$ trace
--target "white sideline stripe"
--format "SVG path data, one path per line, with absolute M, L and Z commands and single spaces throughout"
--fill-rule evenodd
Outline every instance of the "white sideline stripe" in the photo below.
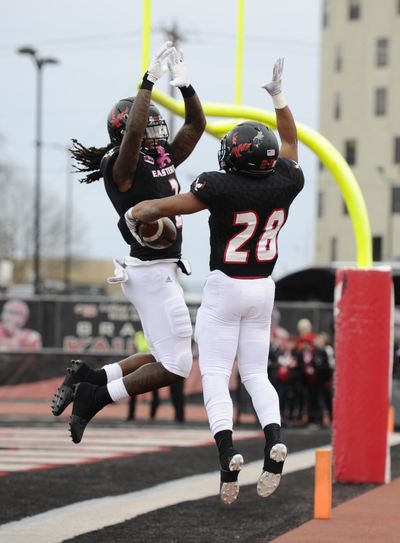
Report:
M 112 450 L 100 451 L 97 449 L 84 449 L 73 450 L 51 449 L 44 449 L 42 444 L 42 448 L 32 449 L 24 449 L 4 451 L 0 450 L 0 459 L 11 458 L 18 458 L 22 456 L 28 456 L 39 460 L 48 456 L 54 458 L 62 457 L 75 458 L 84 458 L 89 457 L 104 458 L 108 458 L 112 455 L 135 455 L 146 452 L 155 452 L 160 451 L 160 447 L 149 448 L 141 447 L 129 448 L 131 449 L 117 447 Z
M 389 446 L 392 446 L 400 444 L 400 433 L 392 433 L 388 435 L 389 439 L 388 438 L 389 444 Z
M 168 445 L 152 446 L 147 446 L 147 444 L 131 445 L 129 446 L 116 444 L 113 446 L 103 446 L 100 444 L 93 444 L 89 446 L 85 445 L 80 446 L 73 445 L 69 446 L 69 442 L 59 445 L 49 444 L 47 442 L 45 447 L 42 442 L 20 443 L 14 441 L 12 447 L 3 448 L 13 454 L 15 449 L 22 450 L 32 450 L 36 454 L 40 454 L 40 452 L 47 452 L 53 454 L 57 454 L 58 451 L 68 452 L 69 455 L 80 454 L 97 454 L 106 456 L 113 453 L 121 453 L 125 452 L 130 453 L 135 453 L 150 450 L 160 450 L 161 446 L 166 446 Z
M 154 425 L 149 428 L 116 427 L 112 427 L 112 433 L 116 436 L 120 435 L 124 438 L 128 437 L 132 439 L 140 438 L 147 435 L 153 436 L 155 431 L 161 440 L 168 436 L 168 439 L 179 438 L 183 435 L 196 439 L 200 439 L 204 436 L 209 436 L 210 432 L 208 428 L 201 428 L 197 429 L 191 428 L 171 428 Z M 0 427 L 0 437 L 4 436 L 8 438 L 12 436 L 28 435 L 31 434 L 35 436 L 43 435 L 57 435 L 65 438 L 66 427 L 52 426 L 53 427 L 34 426 L 36 427 Z M 93 426 L 89 426 L 84 436 L 98 437 L 102 438 L 110 435 L 110 428 L 104 428 Z M 242 436 L 262 435 L 262 432 L 257 430 L 246 430 L 240 429 L 236 431 Z
M 209 429 L 180 429 L 160 428 L 156 426 L 148 429 L 116 428 L 108 429 L 89 427 L 85 433 L 85 444 L 102 443 L 103 446 L 123 445 L 150 446 L 191 446 L 213 441 Z M 0 428 L 0 441 L 7 440 L 2 447 L 9 448 L 11 443 L 27 443 L 31 441 L 38 442 L 45 439 L 47 445 L 58 444 L 66 445 L 66 438 L 70 447 L 77 447 L 71 443 L 66 427 L 60 428 L 53 427 L 49 428 L 40 427 L 30 428 L 26 427 L 10 428 Z M 259 431 L 243 430 L 236 431 L 237 439 L 263 436 Z
M 14 472 L 65 465 L 92 462 L 138 454 L 160 452 L 163 448 L 197 446 L 207 444 L 211 442 L 211 436 L 208 428 L 178 428 L 174 429 L 153 427 L 145 429 L 141 428 L 105 428 L 93 427 L 89 428 L 86 434 L 84 443 L 77 445 L 72 443 L 66 429 L 58 426 L 42 427 L 0 427 L 0 472 Z M 251 437 L 257 437 L 261 435 L 260 431 L 250 430 L 238 430 L 236 436 L 238 440 Z
M 65 540 L 126 521 L 155 510 L 188 501 L 197 500 L 216 495 L 219 490 L 219 470 L 211 473 L 187 477 L 142 490 L 118 496 L 101 498 L 84 501 L 12 522 L 0 526 L 0 541 L 11 541 L 15 543 L 44 543 L 60 543 Z M 310 449 L 289 455 L 285 464 L 284 472 L 288 473 L 312 467 L 314 463 L 315 449 Z M 240 484 L 246 485 L 255 483 L 261 472 L 262 460 L 245 465 L 240 476 Z
M 32 468 L 37 468 L 37 465 L 32 465 L 31 463 L 27 464 L 22 464 L 24 463 L 18 464 L 18 468 L 12 468 L 7 462 L 6 464 L 0 463 L 0 472 L 4 471 L 5 472 L 26 471 L 34 469 Z

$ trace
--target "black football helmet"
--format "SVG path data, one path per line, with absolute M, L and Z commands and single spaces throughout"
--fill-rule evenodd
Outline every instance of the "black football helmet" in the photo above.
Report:
M 107 128 L 111 142 L 117 145 L 121 143 L 126 127 L 126 123 L 129 113 L 134 101 L 135 97 L 129 97 L 120 100 L 119 102 L 114 105 L 107 118 Z M 147 126 L 143 138 L 147 140 L 153 140 L 153 145 L 158 145 L 168 140 L 169 134 L 167 125 L 158 108 L 151 102 L 149 109 Z
M 279 154 L 279 147 L 277 139 L 273 131 L 260 122 L 247 121 L 235 126 L 221 141 L 221 145 L 218 157 L 219 165 L 222 170 L 229 171 L 241 172 L 247 175 L 256 176 L 261 176 L 266 175 L 272 171 Z

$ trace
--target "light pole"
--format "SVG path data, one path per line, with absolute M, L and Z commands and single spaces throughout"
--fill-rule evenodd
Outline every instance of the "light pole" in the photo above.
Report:
M 56 59 L 51 57 L 40 57 L 35 49 L 28 46 L 17 49 L 18 54 L 29 55 L 32 59 L 36 68 L 37 74 L 36 109 L 35 167 L 35 185 L 34 208 L 34 293 L 39 294 L 41 290 L 40 263 L 41 244 L 40 217 L 41 191 L 41 158 L 42 136 L 42 70 L 44 65 L 51 64 L 57 64 L 60 62 Z

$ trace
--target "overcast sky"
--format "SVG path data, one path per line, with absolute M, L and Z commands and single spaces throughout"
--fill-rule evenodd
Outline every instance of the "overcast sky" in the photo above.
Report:
M 34 186 L 34 160 L 36 71 L 30 58 L 16 54 L 17 47 L 28 45 L 37 48 L 42 56 L 55 56 L 61 63 L 56 66 L 46 66 L 44 70 L 43 143 L 43 192 L 50 193 L 64 205 L 66 181 L 66 153 L 52 145 L 66 146 L 73 136 L 87 145 L 104 146 L 108 141 L 106 122 L 107 114 L 116 100 L 134 93 L 141 74 L 141 42 L 142 0 L 116 0 L 112 5 L 106 0 L 84 0 L 77 2 L 62 0 L 13 0 L 2 5 L 0 44 L 1 99 L 0 112 L 1 160 L 12 164 L 18 171 L 18 176 Z M 271 98 L 260 86 L 271 79 L 273 62 L 280 56 L 285 56 L 284 91 L 296 120 L 318 130 L 319 81 L 320 0 L 246 0 L 243 93 L 243 104 L 272 110 Z M 176 22 L 186 40 L 182 45 L 193 85 L 203 101 L 234 103 L 236 8 L 236 0 L 190 2 L 182 0 L 152 0 L 152 55 L 166 39 L 162 29 Z M 288 222 L 279 237 L 279 260 L 274 274 L 275 278 L 313 264 L 314 244 L 317 160 L 309 150 L 301 145 L 299 160 L 305 173 L 306 187 L 293 204 Z M 84 252 L 90 258 L 110 258 L 129 253 L 116 227 L 117 217 L 105 193 L 102 181 L 83 186 L 73 179 L 73 210 L 86 226 Z M 188 288 L 196 288 L 206 276 L 208 268 L 208 212 L 204 212 L 184 219 L 184 254 L 192 261 L 193 275 L 187 284 Z M 194 153 L 178 170 L 178 178 L 184 192 L 199 173 L 218 168 L 217 155 L 219 142 L 205 134 Z M 161 80 L 157 86 L 168 92 L 168 81 Z

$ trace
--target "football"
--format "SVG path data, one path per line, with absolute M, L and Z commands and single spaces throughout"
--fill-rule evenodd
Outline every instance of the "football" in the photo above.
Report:
M 149 223 L 141 223 L 139 227 L 139 234 L 145 245 L 153 249 L 164 249 L 170 247 L 176 239 L 177 235 L 176 227 L 171 219 L 165 217 Z

